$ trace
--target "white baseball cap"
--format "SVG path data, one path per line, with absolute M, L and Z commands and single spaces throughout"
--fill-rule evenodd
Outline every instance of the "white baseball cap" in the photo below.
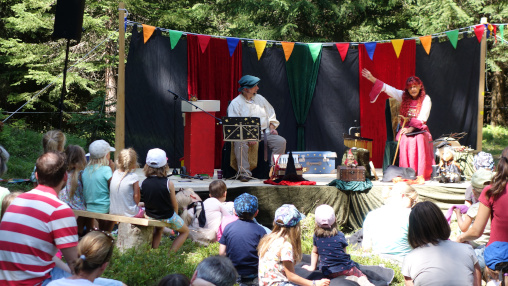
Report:
M 335 215 L 334 209 L 330 206 L 325 204 L 318 206 L 315 211 L 315 220 L 318 226 L 322 228 L 331 228 L 334 223 L 336 218 Z
M 167 164 L 167 160 L 166 153 L 163 149 L 155 148 L 148 151 L 146 159 L 146 164 L 151 167 L 155 168 L 159 168 L 164 166 Z
M 109 152 L 116 151 L 116 149 L 115 148 L 110 146 L 105 140 L 97 140 L 93 142 L 92 142 L 89 147 L 90 157 L 92 159 L 98 159 L 102 158 L 108 154 Z

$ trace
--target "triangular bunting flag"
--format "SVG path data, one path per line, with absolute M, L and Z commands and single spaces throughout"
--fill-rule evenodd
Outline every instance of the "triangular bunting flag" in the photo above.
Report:
M 487 30 L 486 36 L 487 40 L 490 36 L 490 30 L 488 28 L 490 24 L 483 24 L 486 30 Z
M 348 43 L 336 43 L 336 46 L 339 53 L 341 57 L 342 61 L 344 61 L 347 54 L 348 50 L 350 44 Z
M 209 35 L 197 35 L 198 42 L 201 49 L 201 52 L 204 53 L 208 45 L 211 38 L 211 36 Z
M 171 49 L 175 49 L 174 48 L 177 44 L 183 33 L 184 32 L 169 30 L 169 34 L 171 46 Z
M 504 25 L 499 25 L 498 30 L 499 30 L 499 34 L 502 40 L 503 38 L 504 40 Z
M 458 40 L 459 30 L 455 30 L 451 31 L 447 31 L 446 33 L 450 41 L 450 42 L 454 48 L 455 49 L 456 49 Z
M 143 30 L 144 41 L 145 45 L 146 43 L 150 37 L 151 37 L 154 32 L 156 27 L 148 25 L 142 24 Z
M 369 42 L 364 44 L 367 52 L 369 56 L 370 59 L 373 60 L 373 58 L 375 50 L 377 43 L 375 42 Z
M 322 48 L 322 44 L 320 43 L 309 43 L 308 45 L 307 43 L 310 52 L 313 59 L 313 62 L 315 62 L 320 53 Z
M 288 61 L 291 55 L 294 48 L 295 43 L 293 42 L 281 42 L 281 46 L 282 45 L 286 60 L 287 61 Z
M 403 45 L 404 44 L 404 40 L 402 39 L 397 39 L 395 40 L 391 40 L 391 42 L 395 51 L 397 57 L 398 59 Z
M 430 52 L 432 40 L 432 36 L 430 35 L 425 36 L 419 37 L 420 40 L 423 47 L 429 56 Z
M 484 32 L 485 28 L 484 25 L 477 25 L 476 27 L 475 25 L 474 32 L 478 40 L 478 42 L 481 42 Z
M 238 45 L 239 40 L 238 38 L 228 37 L 226 38 L 230 55 L 230 57 L 232 56 L 235 51 L 235 50 Z
M 263 40 L 254 40 L 254 43 L 258 58 L 258 62 L 259 61 L 266 46 L 267 41 Z

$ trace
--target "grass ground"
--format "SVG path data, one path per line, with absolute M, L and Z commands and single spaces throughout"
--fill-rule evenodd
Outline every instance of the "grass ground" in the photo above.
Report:
M 130 250 L 122 254 L 115 250 L 114 256 L 111 264 L 103 276 L 120 280 L 129 285 L 155 285 L 159 279 L 168 274 L 175 273 L 181 273 L 191 277 L 198 263 L 206 257 L 218 254 L 218 244 L 214 243 L 207 247 L 201 247 L 187 239 L 185 243 L 178 254 L 167 255 L 172 241 L 167 237 L 163 239 L 160 249 L 152 250 L 147 243 L 138 248 Z M 23 128 L 5 126 L 4 131 L 0 133 L 0 143 L 11 155 L 8 165 L 8 171 L 2 178 L 29 178 L 37 158 L 42 152 L 42 137 L 44 132 L 37 132 Z M 508 144 L 508 128 L 487 126 L 483 130 L 483 151 L 492 153 L 497 161 L 502 151 Z M 403 285 L 403 278 L 399 267 L 376 256 L 365 257 L 363 253 L 349 249 L 352 259 L 361 264 L 370 265 L 377 265 L 381 264 L 394 269 L 396 274 L 392 285 Z M 303 252 L 309 254 L 312 248 L 312 234 L 313 224 L 311 216 L 303 223 L 302 246 Z M 0 185 L 6 187 L 12 191 L 18 190 L 25 191 L 32 188 L 32 184 L 11 184 L 0 181 Z M 67 144 L 76 144 L 85 148 L 85 140 L 70 134 L 67 137 Z

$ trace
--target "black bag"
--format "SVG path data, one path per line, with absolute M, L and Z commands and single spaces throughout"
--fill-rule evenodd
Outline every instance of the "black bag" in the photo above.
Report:
M 395 166 L 394 165 L 389 165 L 384 171 L 383 173 L 383 177 L 381 181 L 386 182 L 391 182 L 393 178 L 400 177 L 404 179 L 408 179 L 412 180 L 416 179 L 416 173 L 414 169 Z

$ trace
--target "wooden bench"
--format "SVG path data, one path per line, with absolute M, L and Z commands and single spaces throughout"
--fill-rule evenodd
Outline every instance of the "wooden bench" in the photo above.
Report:
M 169 226 L 165 223 L 157 220 L 142 218 L 137 218 L 117 215 L 97 213 L 80 210 L 73 210 L 76 216 L 104 220 L 108 221 L 119 222 L 118 231 L 118 236 L 116 244 L 117 248 L 122 252 L 130 248 L 138 246 L 146 242 L 152 242 L 154 227 L 164 227 Z

